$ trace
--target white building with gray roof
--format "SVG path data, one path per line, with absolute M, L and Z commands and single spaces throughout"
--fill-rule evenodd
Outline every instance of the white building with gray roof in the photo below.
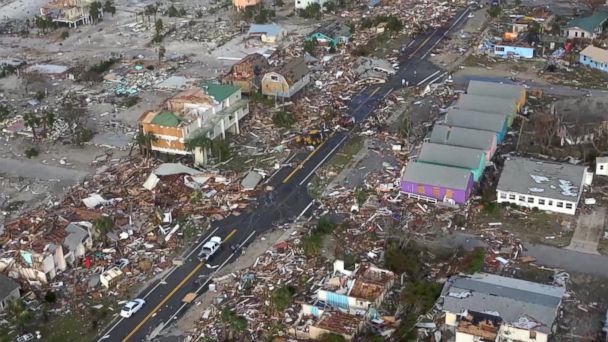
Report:
M 493 315 L 499 317 L 502 321 L 497 333 L 496 341 L 523 341 L 546 342 L 553 330 L 560 305 L 565 292 L 565 288 L 537 283 L 485 273 L 476 273 L 472 275 L 451 277 L 444 285 L 439 301 L 445 314 L 445 326 L 456 330 L 456 342 L 478 340 L 483 336 L 475 336 L 475 332 L 481 333 L 483 329 L 467 329 L 467 334 L 459 334 L 460 322 L 472 312 Z
M 518 157 L 509 157 L 505 162 L 496 190 L 498 203 L 510 203 L 529 208 L 537 208 L 542 210 L 574 215 L 583 190 L 584 184 L 590 184 L 592 175 L 586 172 L 586 167 L 562 163 L 536 160 Z

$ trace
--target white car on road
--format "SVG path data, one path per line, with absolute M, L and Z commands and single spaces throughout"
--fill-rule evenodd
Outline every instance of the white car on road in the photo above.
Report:
M 123 308 L 122 309 L 120 315 L 125 318 L 129 318 L 130 317 L 142 308 L 145 303 L 145 300 L 137 298 L 132 301 L 127 302 Z
M 222 242 L 222 238 L 218 236 L 214 236 L 208 241 L 203 245 L 199 253 L 198 254 L 198 258 L 201 262 L 209 260 L 212 255 L 216 253 L 220 246 Z

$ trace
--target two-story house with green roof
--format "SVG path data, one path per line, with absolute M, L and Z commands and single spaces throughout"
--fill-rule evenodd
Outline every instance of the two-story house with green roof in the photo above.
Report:
M 196 164 L 205 164 L 207 159 L 207 151 L 200 148 L 191 151 L 185 146 L 188 140 L 200 137 L 204 137 L 213 140 L 226 138 L 226 133 L 239 134 L 240 130 L 239 121 L 249 113 L 248 100 L 242 97 L 240 88 L 232 85 L 209 83 L 202 83 L 198 86 L 184 91 L 165 101 L 159 110 L 145 112 L 138 118 L 143 134 L 153 134 L 156 139 L 150 143 L 152 151 L 170 154 L 187 155 L 194 155 Z
M 602 10 L 598 10 L 593 12 L 590 16 L 573 19 L 561 28 L 561 35 L 569 39 L 576 38 L 581 38 L 596 39 L 604 32 L 604 28 L 608 19 L 608 12 Z

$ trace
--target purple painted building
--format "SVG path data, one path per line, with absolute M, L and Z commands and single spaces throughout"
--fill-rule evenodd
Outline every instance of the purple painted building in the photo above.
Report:
M 407 165 L 403 174 L 401 182 L 401 191 L 410 197 L 436 202 L 456 203 L 461 204 L 467 201 L 471 193 L 474 183 L 472 173 L 468 169 L 432 164 L 415 162 Z

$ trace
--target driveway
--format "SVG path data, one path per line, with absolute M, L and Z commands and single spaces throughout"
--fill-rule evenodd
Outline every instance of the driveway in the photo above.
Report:
M 603 232 L 605 221 L 606 211 L 606 207 L 597 207 L 588 212 L 581 212 L 578 219 L 576 228 L 570 244 L 567 249 L 583 253 L 594 254 L 599 254 L 597 250 L 598 244 Z

